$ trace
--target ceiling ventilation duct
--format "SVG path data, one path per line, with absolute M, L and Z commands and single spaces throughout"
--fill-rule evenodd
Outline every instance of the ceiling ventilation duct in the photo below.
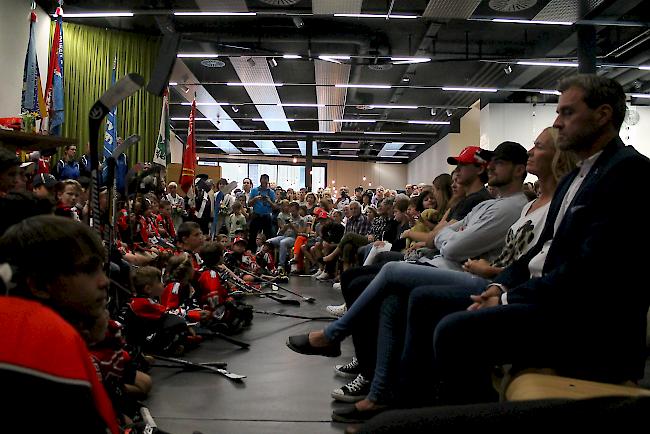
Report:
M 525 10 L 530 8 L 534 6 L 537 2 L 537 0 L 489 0 L 489 7 L 495 11 L 504 12 L 517 12 Z

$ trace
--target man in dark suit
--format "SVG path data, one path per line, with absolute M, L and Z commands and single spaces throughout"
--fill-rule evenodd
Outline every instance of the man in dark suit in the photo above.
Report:
M 650 290 L 641 264 L 650 244 L 650 232 L 645 225 L 631 225 L 622 217 L 642 218 L 645 202 L 636 189 L 650 172 L 650 160 L 622 143 L 619 132 L 625 113 L 625 92 L 616 81 L 593 75 L 576 75 L 559 82 L 560 95 L 554 127 L 559 128 L 559 144 L 561 148 L 575 151 L 581 161 L 578 168 L 565 177 L 558 186 L 539 242 L 525 255 L 504 270 L 480 296 L 472 296 L 474 304 L 466 311 L 446 316 L 435 329 L 433 344 L 436 371 L 442 386 L 441 393 L 447 402 L 466 402 L 485 398 L 489 385 L 489 371 L 494 365 L 511 363 L 520 367 L 552 368 L 562 375 L 607 382 L 620 382 L 643 378 L 645 359 L 646 314 L 650 303 Z

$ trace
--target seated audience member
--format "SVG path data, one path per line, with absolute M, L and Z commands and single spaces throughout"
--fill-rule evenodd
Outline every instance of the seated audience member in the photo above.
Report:
M 64 432 L 118 433 L 117 418 L 104 388 L 100 382 L 85 344 L 102 340 L 107 326 L 105 310 L 107 279 L 103 271 L 104 251 L 99 237 L 87 227 L 71 220 L 53 216 L 38 216 L 25 219 L 10 228 L 0 240 L 0 263 L 8 263 L 15 270 L 9 290 L 12 297 L 0 297 L 0 314 L 3 330 L 0 348 L 1 375 L 4 386 L 12 390 L 12 397 L 3 404 L 4 411 L 11 415 L 5 422 L 4 428 L 19 433 L 29 419 L 29 430 L 48 431 L 59 429 Z M 49 403 L 39 410 L 38 418 L 33 418 L 34 391 Z M 18 423 L 22 428 L 8 428 Z
M 198 271 L 201 267 L 202 261 L 198 252 L 205 241 L 203 235 L 203 233 L 199 225 L 195 222 L 183 222 L 177 230 L 177 240 L 176 244 L 179 250 L 188 254 L 192 261 L 193 268 Z
M 181 355 L 184 351 L 185 336 L 190 334 L 187 323 L 177 315 L 168 312 L 168 308 L 159 301 L 164 290 L 164 286 L 161 280 L 161 273 L 159 269 L 149 266 L 145 266 L 137 269 L 133 274 L 132 278 L 135 295 L 129 302 L 129 308 L 137 320 L 127 323 L 127 340 L 130 344 L 139 345 L 146 351 L 158 354 L 168 354 Z
M 15 153 L 8 150 L 0 146 L 0 197 L 5 195 L 11 191 L 15 190 L 17 186 L 19 173 L 19 168 L 21 164 L 20 160 Z
M 55 195 L 55 187 L 58 181 L 52 175 L 46 174 L 41 173 L 36 175 L 32 181 L 32 185 L 33 193 L 36 197 L 41 198 L 46 198 L 54 201 Z
M 82 189 L 78 181 L 71 179 L 67 179 L 59 182 L 56 186 L 55 190 L 57 203 L 55 213 L 56 215 L 70 218 L 76 221 L 80 221 L 80 213 L 77 207 L 76 208 L 77 201 Z
M 308 335 L 310 340 L 324 337 L 326 342 L 336 342 L 341 338 L 336 337 L 338 332 L 344 330 L 343 336 L 353 331 L 351 325 L 356 324 L 364 310 L 376 310 L 388 290 L 408 295 L 409 291 L 418 286 L 429 283 L 450 285 L 464 283 L 473 288 L 469 293 L 478 293 L 488 280 L 460 271 L 453 271 L 410 264 L 393 262 L 384 266 L 359 299 L 352 304 L 351 309 L 344 317 L 327 328 L 329 335 L 324 335 L 320 332 Z M 506 194 L 509 190 L 511 195 L 515 192 L 514 186 L 518 183 L 520 191 L 525 171 L 518 159 L 513 158 L 512 146 L 508 145 L 497 149 L 494 155 L 484 155 L 489 161 L 489 182 L 499 184 Z M 533 240 L 528 238 L 528 233 L 519 230 L 520 226 L 530 230 L 537 226 L 537 236 L 540 232 L 539 218 L 544 218 L 552 192 L 536 205 L 530 212 L 532 204 L 520 214 L 520 219 L 509 229 L 502 255 L 499 259 L 506 263 L 513 260 L 515 254 L 522 255 L 523 251 L 511 252 L 518 245 L 530 247 Z M 555 151 L 551 134 L 546 131 L 541 134 L 536 144 L 543 140 L 546 154 L 540 156 L 538 165 L 527 164 L 527 168 L 540 177 L 551 178 L 551 161 Z M 370 379 L 365 379 L 365 392 L 370 391 Z M 503 185 L 500 184 L 507 179 L 511 180 Z M 462 297 L 468 298 L 467 290 Z M 496 162 L 505 167 L 498 168 Z M 384 379 L 375 374 L 375 378 Z M 553 187 L 557 180 L 552 180 Z M 362 359 L 357 349 L 357 356 Z M 386 386 L 381 381 L 380 386 Z M 387 367 L 381 374 L 385 374 Z M 512 158 L 516 161 L 507 161 Z M 506 176 L 509 171 L 511 176 Z

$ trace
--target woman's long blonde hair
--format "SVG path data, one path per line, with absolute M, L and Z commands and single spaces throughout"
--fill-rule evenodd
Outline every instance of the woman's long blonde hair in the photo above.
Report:
M 557 182 L 576 167 L 578 159 L 574 152 L 570 151 L 561 150 L 558 145 L 559 129 L 552 127 L 548 127 L 543 130 L 543 132 L 548 132 L 552 138 L 555 149 L 555 153 L 551 165 L 552 174 L 556 182 Z

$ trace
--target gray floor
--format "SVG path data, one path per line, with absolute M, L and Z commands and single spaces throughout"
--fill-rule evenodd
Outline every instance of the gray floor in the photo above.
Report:
M 286 337 L 322 327 L 327 323 L 255 314 L 253 326 L 235 337 L 251 343 L 251 348 L 245 351 L 218 339 L 206 341 L 199 348 L 188 353 L 186 359 L 194 361 L 226 361 L 230 371 L 247 375 L 243 383 L 238 384 L 216 374 L 204 372 L 183 372 L 171 369 L 155 368 L 151 372 L 154 382 L 154 388 L 147 404 L 160 428 L 175 434 L 191 433 L 196 430 L 205 433 L 341 433 L 344 425 L 331 423 L 331 412 L 338 404 L 333 403 L 329 393 L 346 382 L 333 374 L 333 364 L 347 362 L 351 358 L 352 348 L 349 342 L 343 344 L 343 356 L 337 359 L 298 355 L 285 346 Z M 315 304 L 302 303 L 302 307 L 284 306 L 267 299 L 252 299 L 252 303 L 260 310 L 306 315 L 325 316 L 325 305 L 342 303 L 342 296 L 328 284 L 317 282 L 306 277 L 293 277 L 286 287 L 317 299 Z

